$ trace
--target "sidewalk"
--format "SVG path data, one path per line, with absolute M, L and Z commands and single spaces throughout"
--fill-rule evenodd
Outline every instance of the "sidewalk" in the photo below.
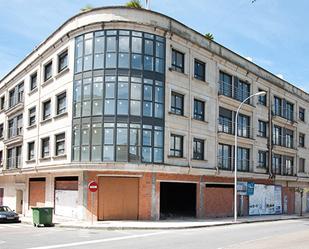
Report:
M 197 228 L 217 226 L 232 225 L 240 224 L 245 223 L 264 222 L 285 220 L 300 219 L 309 218 L 309 214 L 305 214 L 304 216 L 294 215 L 274 215 L 260 216 L 244 217 L 240 217 L 237 222 L 233 222 L 233 217 L 212 219 L 178 219 L 174 219 L 158 221 L 95 221 L 92 225 L 91 222 L 73 220 L 57 216 L 54 216 L 53 220 L 55 227 L 70 228 L 92 229 L 113 230 L 129 230 L 133 229 L 137 230 L 148 229 L 180 229 Z M 21 222 L 23 223 L 32 224 L 32 217 L 21 217 Z

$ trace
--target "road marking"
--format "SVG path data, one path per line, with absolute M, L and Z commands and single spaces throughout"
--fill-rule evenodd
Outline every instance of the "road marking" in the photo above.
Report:
M 51 249 L 60 248 L 71 247 L 80 246 L 84 245 L 101 243 L 115 241 L 125 240 L 139 238 L 148 237 L 163 234 L 170 233 L 170 231 L 162 231 L 164 232 L 147 233 L 149 234 L 133 235 L 120 237 L 103 239 L 93 240 L 79 242 L 63 244 L 54 245 L 48 246 L 39 247 L 25 248 L 28 249 Z

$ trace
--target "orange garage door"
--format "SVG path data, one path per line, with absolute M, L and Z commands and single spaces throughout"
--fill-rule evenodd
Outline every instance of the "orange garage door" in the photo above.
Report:
M 138 191 L 139 187 L 138 178 L 118 177 L 100 177 L 99 180 L 99 220 L 138 220 Z
M 29 208 L 34 207 L 40 207 L 45 206 L 45 187 L 46 183 L 45 182 L 45 178 L 31 178 L 33 179 L 29 179 Z

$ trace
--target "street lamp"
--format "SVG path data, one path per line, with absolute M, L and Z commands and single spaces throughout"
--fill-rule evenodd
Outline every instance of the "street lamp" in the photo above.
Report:
M 236 113 L 235 120 L 235 139 L 234 158 L 234 222 L 238 221 L 237 220 L 237 148 L 238 150 L 237 146 L 238 128 L 238 118 L 239 112 L 242 106 L 246 101 L 255 96 L 261 96 L 266 94 L 266 92 L 265 91 L 261 91 L 251 95 L 242 101 L 239 106 Z

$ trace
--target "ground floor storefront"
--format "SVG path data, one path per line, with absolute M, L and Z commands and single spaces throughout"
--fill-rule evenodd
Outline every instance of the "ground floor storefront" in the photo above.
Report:
M 64 173 L 59 172 L 55 173 L 25 174 L 5 176 L 0 176 L 0 204 L 6 205 L 20 213 L 26 216 L 31 215 L 31 207 L 53 207 L 56 215 L 79 220 L 91 220 L 93 215 L 94 220 L 155 220 L 171 218 L 193 217 L 200 218 L 228 217 L 233 215 L 234 199 L 233 177 L 224 177 L 184 174 L 176 174 L 145 172 L 106 171 L 72 171 Z M 309 183 L 302 183 L 283 181 L 275 181 L 268 179 L 251 179 L 243 178 L 238 181 L 247 182 L 254 182 L 256 188 L 254 196 L 243 195 L 238 197 L 238 212 L 240 216 L 275 214 L 294 214 L 302 209 L 304 213 L 309 211 Z M 89 192 L 88 183 L 94 180 L 98 185 L 98 190 L 94 193 Z M 297 189 L 299 185 L 305 190 L 301 198 Z

